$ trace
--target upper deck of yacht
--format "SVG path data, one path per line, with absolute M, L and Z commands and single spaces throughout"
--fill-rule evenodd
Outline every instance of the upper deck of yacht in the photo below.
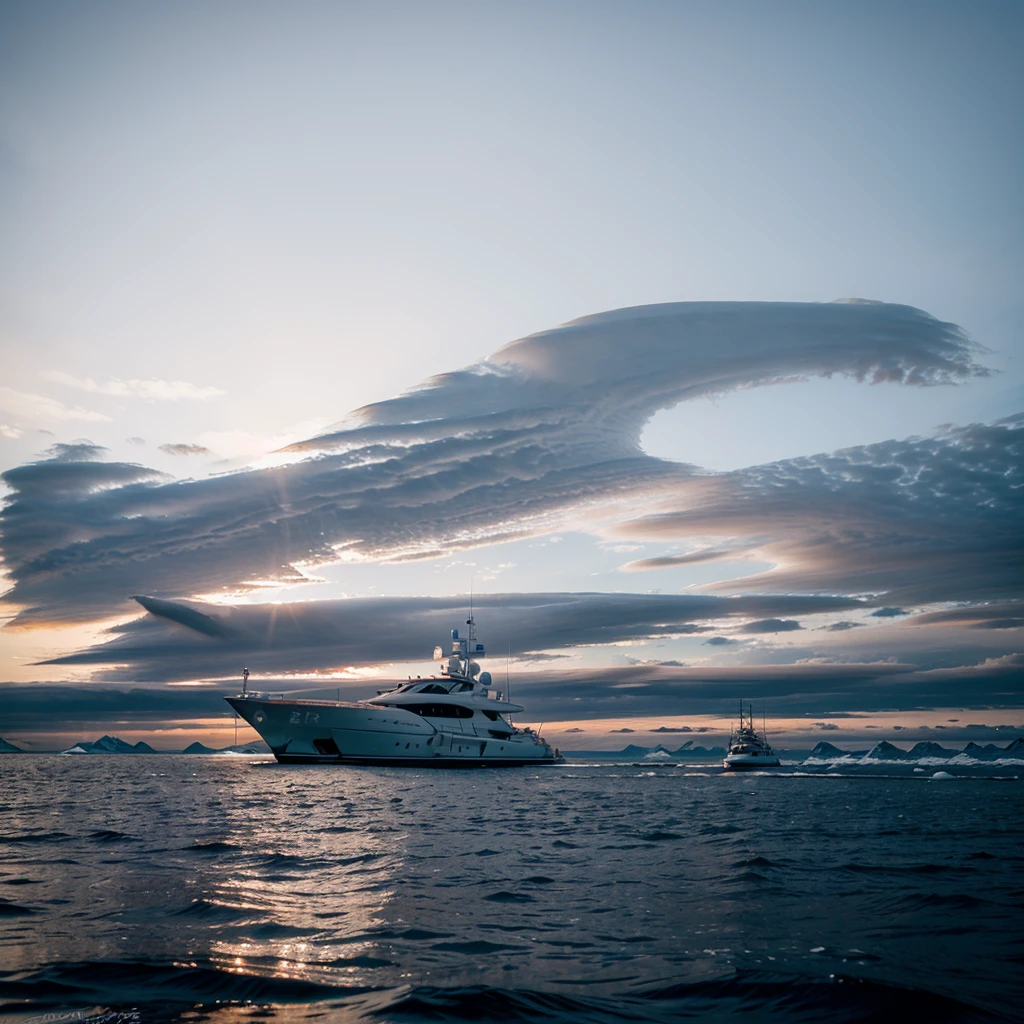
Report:
M 397 707 L 422 703 L 423 697 L 428 696 L 431 703 L 460 705 L 469 708 L 494 711 L 500 714 L 524 712 L 525 707 L 509 702 L 500 691 L 488 688 L 486 684 L 467 678 L 431 677 L 433 678 L 412 680 L 389 691 L 382 692 L 366 702 L 371 704 Z

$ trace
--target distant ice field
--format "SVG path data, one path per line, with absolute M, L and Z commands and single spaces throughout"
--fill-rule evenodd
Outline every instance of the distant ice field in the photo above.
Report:
M 898 1017 L 936 1021 L 1023 1021 L 1024 968 L 1019 923 L 1024 904 L 1024 769 L 1011 766 L 787 766 L 774 772 L 725 774 L 714 764 L 574 763 L 558 768 L 437 772 L 409 769 L 286 766 L 237 758 L 10 755 L 0 763 L 0 1013 L 16 1019 L 74 1012 L 83 1021 L 98 1007 L 137 1013 L 142 1021 L 270 1019 L 336 1021 L 864 1021 Z

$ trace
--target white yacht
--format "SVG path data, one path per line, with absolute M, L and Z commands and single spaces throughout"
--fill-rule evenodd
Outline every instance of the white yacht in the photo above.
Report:
M 280 763 L 331 763 L 444 767 L 513 766 L 563 763 L 562 755 L 530 728 L 515 728 L 508 716 L 526 709 L 509 701 L 506 694 L 493 688 L 490 673 L 483 671 L 474 659 L 484 655 L 484 645 L 477 641 L 472 613 L 467 621 L 468 636 L 460 637 L 458 628 L 451 631 L 452 651 L 439 675 L 411 680 L 368 700 L 358 702 L 300 699 L 248 690 L 248 669 L 243 672 L 243 690 L 237 697 L 225 698 L 235 711 L 261 735 Z M 442 648 L 436 647 L 433 659 L 444 660 Z
M 728 752 L 724 760 L 724 769 L 732 770 L 755 769 L 780 766 L 780 760 L 768 742 L 764 730 L 760 735 L 756 730 L 753 719 L 752 705 L 748 705 L 746 714 L 740 701 L 740 722 L 738 730 L 731 734 Z

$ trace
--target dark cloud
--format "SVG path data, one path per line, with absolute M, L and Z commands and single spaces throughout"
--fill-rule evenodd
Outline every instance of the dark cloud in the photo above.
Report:
M 115 681 L 174 680 L 235 675 L 244 662 L 255 672 L 316 671 L 356 665 L 422 660 L 465 616 L 465 598 L 374 598 L 258 605 L 218 605 L 140 597 L 135 599 L 151 614 L 116 627 L 112 641 L 52 660 L 50 664 L 87 664 L 105 667 L 99 676 Z M 546 651 L 586 644 L 601 644 L 698 632 L 701 619 L 741 619 L 772 613 L 807 614 L 856 608 L 860 602 L 847 598 L 803 596 L 749 596 L 733 598 L 697 595 L 566 593 L 477 595 L 474 604 L 482 638 L 495 653 L 506 650 L 513 638 L 520 659 L 542 661 Z
M 898 607 L 882 607 L 872 612 L 871 615 L 875 617 L 894 617 L 907 615 L 910 613 Z
M 799 622 L 794 620 L 785 620 L 777 618 L 770 618 L 751 622 L 744 625 L 741 631 L 747 634 L 764 634 L 795 631 L 803 628 Z
M 572 728 L 563 731 L 567 734 L 583 733 L 587 730 L 577 727 Z
M 654 733 L 686 733 L 694 731 L 691 726 L 670 727 L 663 726 L 656 728 L 647 731 Z
M 770 717 L 816 716 L 826 728 L 830 719 L 856 719 L 873 712 L 905 712 L 911 717 L 922 708 L 964 706 L 969 698 L 980 703 L 1024 708 L 1024 656 L 1018 655 L 949 669 L 921 671 L 910 665 L 887 662 L 868 664 L 813 663 L 690 668 L 642 666 L 515 673 L 514 698 L 525 705 L 530 721 L 573 722 L 584 720 L 719 715 L 731 713 L 738 695 L 767 706 Z M 158 732 L 174 724 L 214 720 L 225 716 L 223 697 L 237 692 L 240 684 L 230 682 L 196 686 L 115 687 L 107 685 L 0 684 L 0 704 L 4 709 L 4 733 L 80 731 L 86 737 L 128 728 Z M 339 689 L 343 700 L 360 700 L 371 696 L 390 679 L 331 679 L 327 687 L 312 681 L 270 676 L 257 680 L 260 689 L 333 697 Z M 1024 731 L 1022 727 L 973 723 L 943 733 L 965 739 L 984 739 Z M 686 731 L 684 727 L 665 727 L 650 732 Z M 838 713 L 835 707 L 860 709 Z M 715 731 L 703 725 L 693 732 Z M 617 732 L 637 732 L 625 725 Z M 891 726 L 898 732 L 911 726 Z
M 86 489 L 66 484 L 51 468 L 49 487 L 32 480 L 33 465 L 3 475 L 14 493 L 0 516 L 4 563 L 14 585 L 6 600 L 18 608 L 18 624 L 87 621 L 125 612 L 125 594 L 186 595 L 211 592 L 257 578 L 302 580 L 294 565 L 334 562 L 343 548 L 348 557 L 409 559 L 547 530 L 586 506 L 688 487 L 701 494 L 709 478 L 644 454 L 637 444 L 643 425 L 654 412 L 688 399 L 808 375 L 847 374 L 863 381 L 921 385 L 960 380 L 983 371 L 961 329 L 909 307 L 883 304 L 679 303 L 616 310 L 518 340 L 473 367 L 433 378 L 421 389 L 358 411 L 344 426 L 288 449 L 300 461 L 279 468 L 245 471 L 203 480 L 163 483 L 150 471 L 109 464 L 107 482 Z M 62 463 L 67 476 L 75 480 L 79 463 Z
M 814 728 L 821 730 L 832 731 L 840 729 L 840 726 L 832 722 L 816 722 L 812 723 Z
M 86 462 L 98 460 L 109 450 L 86 439 L 80 439 L 71 443 L 56 443 L 52 445 L 43 452 L 43 459 L 53 462 Z
M 909 621 L 911 625 L 960 625 L 975 629 L 1015 629 L 1024 626 L 1024 601 L 1005 601 L 959 605 L 955 607 L 918 615 Z
M 212 451 L 204 446 L 194 444 L 182 443 L 168 443 L 159 446 L 159 450 L 167 454 L 175 456 L 212 455 Z
M 963 706 L 970 700 L 1005 707 L 1024 708 L 1024 657 L 1013 656 L 938 670 L 919 670 L 915 666 L 884 661 L 866 664 L 813 662 L 672 668 L 661 666 L 637 666 L 516 675 L 515 694 L 536 720 L 553 721 L 572 719 L 719 715 L 730 712 L 737 697 L 765 703 L 773 716 L 811 715 L 820 720 L 848 718 L 884 711 L 914 711 L 923 708 Z
M 636 731 L 632 729 L 627 727 L 626 727 L 622 728 L 610 730 L 611 733 L 632 733 Z
M 712 549 L 684 554 L 653 557 L 641 559 L 629 562 L 621 567 L 621 571 L 628 572 L 644 571 L 703 563 L 737 557 L 739 553 L 734 550 L 724 549 Z
M 226 707 L 223 697 L 235 691 L 222 687 L 177 687 L 116 689 L 104 686 L 91 687 L 38 683 L 25 684 L 0 684 L 0 696 L 4 709 L 4 729 L 12 731 L 48 730 L 59 731 L 80 729 L 84 731 L 97 726 L 104 733 L 115 723 L 123 726 L 159 729 L 171 722 L 195 720 L 222 716 Z
M 704 645 L 718 646 L 733 645 L 740 642 L 723 636 L 713 636 L 704 641 Z
M 843 632 L 852 629 L 864 626 L 865 624 L 849 620 L 842 620 L 827 625 L 820 628 L 824 631 L 835 632 Z

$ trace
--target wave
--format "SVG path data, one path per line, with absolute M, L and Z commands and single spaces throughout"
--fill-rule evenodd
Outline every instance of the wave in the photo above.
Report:
M 106 843 L 121 842 L 138 842 L 136 838 L 126 833 L 114 830 L 105 829 L 90 833 L 87 838 L 100 842 Z
M 953 865 L 929 863 L 906 865 L 848 863 L 840 866 L 840 870 L 862 873 L 895 873 L 918 874 L 957 873 L 971 872 L 977 869 L 965 865 Z
M 487 901 L 503 903 L 520 903 L 533 902 L 533 897 L 527 894 L 521 893 L 515 893 L 503 890 L 484 896 L 483 899 Z
M 157 1011 L 161 1020 L 181 1020 L 228 1002 L 257 1002 L 267 1009 L 276 1005 L 303 1004 L 332 1020 L 339 1019 L 400 1024 L 425 1021 L 491 1024 L 615 1024 L 619 1022 L 669 1024 L 691 1020 L 826 1020 L 833 1024 L 904 1018 L 968 1024 L 993 1024 L 1014 1019 L 942 993 L 838 974 L 819 979 L 740 971 L 728 977 L 600 996 L 486 985 L 390 987 L 350 984 L 350 977 L 325 980 L 230 971 L 206 961 L 142 962 L 92 961 L 54 964 L 28 975 L 0 977 L 0 997 L 26 1006 L 53 1006 L 53 995 L 59 992 L 63 1005 L 89 1001 Z M 329 969 L 374 968 L 389 966 L 389 961 L 357 956 L 319 966 Z M 506 947 L 476 942 L 472 952 L 486 956 Z M 582 985 L 582 980 L 564 979 L 561 984 Z
M 244 852 L 243 847 L 228 842 L 220 841 L 212 841 L 203 843 L 197 842 L 181 849 L 187 852 L 205 854 L 212 854 L 236 852 Z
M 233 906 L 204 899 L 194 899 L 191 903 L 177 910 L 170 911 L 167 916 L 174 917 L 213 919 L 226 923 L 232 921 L 242 921 L 250 919 L 255 912 L 255 908 L 248 908 Z
M 53 842 L 51 843 L 65 842 L 76 837 L 68 833 L 62 832 L 46 832 L 48 833 L 22 834 L 0 836 L 0 844 L 24 844 Z
M 678 985 L 619 997 L 595 998 L 532 990 L 476 986 L 453 988 L 418 987 L 376 1009 L 375 1018 L 398 1022 L 413 1021 L 461 1022 L 471 1020 L 485 1024 L 514 1021 L 533 1024 L 611 1024 L 622 1021 L 672 1024 L 686 1020 L 826 1020 L 833 1024 L 850 1024 L 869 1020 L 922 1019 L 963 1024 L 987 1024 L 1008 1019 L 943 994 L 838 975 L 822 981 L 764 979 L 740 973 L 731 979 Z
M 32 915 L 36 912 L 29 908 L 4 900 L 0 900 L 0 918 L 6 918 Z
M 223 970 L 208 962 L 83 961 L 53 964 L 26 976 L 0 978 L 0 997 L 13 1001 L 53 1006 L 53 995 L 58 993 L 66 1006 L 77 1001 L 164 1009 L 178 1003 L 184 1010 L 193 1005 L 229 1001 L 258 1001 L 264 1003 L 310 1002 L 340 995 L 338 987 L 312 980 Z M 352 996 L 372 990 L 367 987 L 346 987 L 344 991 Z

